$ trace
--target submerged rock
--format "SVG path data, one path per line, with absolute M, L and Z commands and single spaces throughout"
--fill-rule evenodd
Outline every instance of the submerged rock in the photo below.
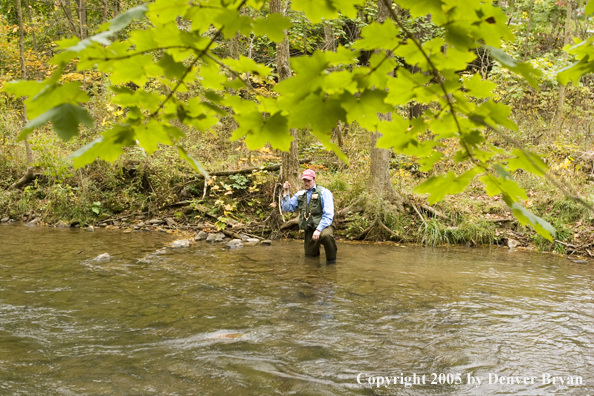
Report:
M 103 253 L 94 258 L 93 261 L 102 262 L 109 261 L 111 258 L 112 257 L 108 254 L 110 253 Z
M 265 246 L 269 246 L 272 245 L 272 241 L 267 239 L 261 241 L 261 245 Z
M 30 221 L 31 222 L 26 223 L 26 226 L 35 226 L 39 224 L 39 218 L 36 218 Z
M 508 245 L 509 249 L 513 249 L 512 250 L 516 247 L 520 245 L 520 243 L 519 242 L 515 240 L 510 238 L 509 240 L 508 238 Z
M 195 236 L 195 240 L 197 241 L 201 241 L 207 239 L 208 235 L 205 231 L 201 231 Z
M 207 242 L 213 243 L 217 242 L 221 242 L 225 239 L 225 235 L 222 233 L 210 233 L 206 239 Z
M 173 248 L 185 248 L 190 246 L 190 240 L 177 240 L 173 242 L 168 245 Z
M 227 243 L 226 248 L 231 249 L 236 249 L 243 248 L 244 246 L 241 239 L 233 239 Z

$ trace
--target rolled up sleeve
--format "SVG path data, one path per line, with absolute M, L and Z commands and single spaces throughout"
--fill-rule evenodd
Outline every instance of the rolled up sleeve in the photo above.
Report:
M 297 207 L 298 203 L 297 194 L 295 194 L 292 198 L 288 198 L 288 195 L 284 196 L 281 202 L 281 207 L 283 211 L 288 212 L 294 212 Z

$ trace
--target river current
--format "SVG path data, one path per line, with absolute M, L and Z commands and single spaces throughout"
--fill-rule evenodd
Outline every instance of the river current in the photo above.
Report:
M 576 263 L 558 256 L 496 248 L 434 248 L 339 243 L 338 264 L 326 266 L 324 260 L 305 258 L 300 241 L 275 241 L 273 245 L 227 250 L 223 244 L 196 243 L 187 248 L 175 249 L 166 247 L 175 237 L 157 232 L 86 231 L 5 225 L 0 226 L 0 395 L 488 395 L 594 395 L 594 265 Z M 93 261 L 97 255 L 108 252 L 113 258 L 108 261 Z

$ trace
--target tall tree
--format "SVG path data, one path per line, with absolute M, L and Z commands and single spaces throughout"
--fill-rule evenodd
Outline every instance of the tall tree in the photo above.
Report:
M 35 29 L 33 29 L 33 21 L 31 12 L 31 8 L 29 4 L 28 0 L 24 0 L 25 5 L 27 13 L 30 26 L 32 28 L 31 32 L 32 36 L 32 44 L 34 53 L 36 54 L 38 53 L 37 48 L 36 36 Z
M 337 47 L 334 30 L 332 24 L 328 21 L 324 21 L 324 36 L 325 40 L 322 50 L 325 51 L 335 52 Z M 344 127 L 343 123 L 340 121 L 338 121 L 337 125 L 332 131 L 332 137 L 335 138 L 337 144 L 342 150 L 343 144 L 343 136 L 342 131 Z
M 79 20 L 79 26 L 80 38 L 83 39 L 88 36 L 87 15 L 87 5 L 86 0 L 76 0 L 78 18 Z
M 291 194 L 300 189 L 300 172 L 298 152 L 298 138 L 296 129 L 291 129 L 290 132 L 293 138 L 288 152 L 282 152 L 281 156 L 282 164 L 282 171 L 281 175 L 282 179 L 288 181 L 291 185 Z M 277 44 L 276 51 L 276 62 L 278 78 L 278 83 L 291 77 L 292 73 L 289 61 L 290 57 L 290 45 L 288 39 L 288 31 L 284 29 L 284 37 L 283 41 Z M 286 11 L 281 0 L 270 0 L 270 12 L 284 16 Z M 288 2 L 284 5 L 288 9 Z
M 381 138 L 382 134 L 376 131 L 371 134 L 370 169 L 368 183 L 368 187 L 371 192 L 385 198 L 396 201 L 397 204 L 401 205 L 401 198 L 391 185 L 389 173 L 389 169 L 391 154 L 391 150 L 376 147 L 377 141 Z M 389 8 L 392 4 L 392 0 L 378 0 L 378 14 L 377 19 L 378 23 L 383 24 L 390 16 Z M 377 115 L 379 119 L 385 121 L 392 121 L 392 113 L 381 113 Z
M 555 134 L 560 133 L 563 123 L 563 109 L 565 97 L 566 84 L 560 84 L 558 101 L 556 115 L 555 120 L 553 124 Z M 567 0 L 567 13 L 565 27 L 564 42 L 563 47 L 567 46 L 570 42 L 571 26 L 572 4 L 572 0 Z M 568 57 L 568 53 L 564 51 L 563 56 L 564 61 L 566 61 Z
M 24 55 L 24 27 L 23 22 L 21 0 L 17 0 L 16 3 L 17 13 L 19 28 L 19 54 L 21 73 L 21 77 L 23 80 L 27 79 L 26 65 Z M 24 141 L 27 163 L 27 170 L 25 175 L 17 182 L 10 187 L 17 188 L 19 187 L 28 181 L 33 177 L 33 171 L 31 165 L 33 161 L 33 156 L 32 151 L 28 142 L 28 136 Z M 23 103 L 22 115 L 24 125 L 28 122 L 26 110 L 26 107 Z

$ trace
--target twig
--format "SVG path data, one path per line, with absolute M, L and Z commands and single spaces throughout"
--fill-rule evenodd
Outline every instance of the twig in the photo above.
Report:
M 400 240 L 402 239 L 399 235 L 386 226 L 382 221 L 379 221 L 379 224 L 388 232 L 394 237 Z
M 425 227 L 429 227 L 428 226 L 424 218 L 420 212 L 418 210 L 414 204 L 412 204 L 412 206 L 416 212 L 420 217 L 422 221 L 425 226 Z
M 281 200 L 282 195 L 283 194 L 279 193 L 278 198 L 278 205 L 279 213 L 284 223 L 286 222 L 283 212 L 282 213 Z M 280 183 L 276 183 L 275 186 L 275 188 L 273 194 L 273 201 L 276 194 L 276 190 L 278 185 L 279 187 Z M 281 187 L 282 189 L 282 186 Z
M 558 243 L 567 247 L 572 247 L 570 248 L 576 249 L 576 246 L 571 244 L 566 243 L 558 240 L 554 240 L 554 242 Z
M 379 216 L 377 216 L 370 226 L 361 232 L 355 239 L 358 240 L 364 239 L 369 232 L 378 224 L 379 220 Z
M 202 199 L 203 201 L 205 197 L 207 192 L 208 181 L 205 177 L 204 179 L 204 186 Z

